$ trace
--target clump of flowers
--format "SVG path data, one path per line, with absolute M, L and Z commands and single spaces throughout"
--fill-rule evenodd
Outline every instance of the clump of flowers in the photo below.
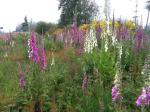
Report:
M 116 32 L 117 34 L 117 38 L 118 40 L 123 39 L 127 39 L 129 36 L 129 31 L 127 27 L 123 24 L 121 24 L 120 27 L 119 26 Z
M 78 49 L 76 50 L 79 51 L 79 53 L 83 50 L 84 40 L 85 31 L 81 30 L 78 28 L 76 23 L 72 23 L 74 24 L 69 28 L 68 35 L 68 40 L 69 40 L 71 44 L 76 45 L 74 46 Z
M 34 32 L 33 31 L 30 35 L 30 37 L 28 41 L 29 51 L 28 52 L 29 54 L 29 58 L 34 62 L 37 64 L 39 64 L 41 68 L 41 70 L 45 70 L 46 68 L 46 61 L 44 49 L 44 38 L 43 34 L 42 37 L 41 42 L 42 40 L 41 44 L 41 48 L 38 48 L 36 42 L 36 36 Z
M 36 43 L 36 36 L 34 32 L 32 32 L 30 36 L 30 39 L 28 40 L 29 52 L 28 50 L 29 56 L 29 58 L 35 62 L 38 63 L 40 59 L 39 57 L 38 50 Z
M 84 51 L 90 53 L 92 53 L 94 48 L 98 46 L 97 44 L 96 33 L 95 28 L 91 27 L 89 30 L 89 32 L 87 32 L 85 39 L 84 47 Z
M 145 61 L 144 66 L 141 73 L 143 77 L 145 83 L 144 84 L 141 94 L 136 101 L 137 106 L 140 106 L 144 108 L 144 107 L 149 105 L 150 103 L 150 54 L 146 57 Z

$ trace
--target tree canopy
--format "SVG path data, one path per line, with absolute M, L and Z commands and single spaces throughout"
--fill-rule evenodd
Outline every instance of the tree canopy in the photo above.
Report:
M 61 14 L 59 24 L 61 26 L 65 26 L 73 23 L 73 22 L 76 18 L 77 25 L 83 24 L 85 23 L 89 23 L 94 16 L 96 15 L 99 10 L 98 11 L 98 6 L 94 1 L 88 0 L 59 0 L 60 4 L 59 5 L 59 9 L 61 10 Z

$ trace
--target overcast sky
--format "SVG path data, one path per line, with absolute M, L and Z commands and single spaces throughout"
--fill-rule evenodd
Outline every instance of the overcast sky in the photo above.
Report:
M 0 26 L 4 27 L 3 31 L 11 31 L 15 30 L 16 26 L 24 21 L 24 17 L 27 16 L 29 21 L 30 21 L 32 17 L 32 20 L 36 22 L 41 20 L 44 21 L 57 23 L 59 19 L 60 13 L 60 11 L 58 11 L 58 4 L 59 4 L 58 0 L 1 0 L 0 5 L 0 9 L 1 13 L 0 14 Z M 126 18 L 130 19 L 134 16 L 135 4 L 135 0 L 110 0 L 111 2 L 111 12 L 115 11 L 115 16 L 118 17 Z M 139 8 L 138 6 L 139 14 L 137 15 L 142 16 L 144 25 L 146 21 L 147 11 L 144 9 L 145 5 L 145 1 L 147 0 L 138 0 L 139 2 Z M 98 4 L 100 6 L 100 10 L 102 14 L 103 4 L 104 4 L 103 1 L 105 0 L 95 0 Z

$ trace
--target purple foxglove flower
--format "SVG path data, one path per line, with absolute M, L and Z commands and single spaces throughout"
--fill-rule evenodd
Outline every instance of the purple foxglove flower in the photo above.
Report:
M 129 34 L 129 32 L 127 28 L 128 27 L 126 27 L 122 25 L 123 26 L 121 26 L 118 28 L 116 34 L 117 32 L 117 37 L 119 40 L 122 39 L 126 39 L 126 38 Z
M 136 32 L 136 37 L 138 40 L 142 40 L 144 36 L 144 31 L 142 27 L 140 27 Z
M 28 42 L 29 46 L 29 58 L 33 61 L 37 63 L 39 62 L 39 58 L 38 49 L 36 43 L 36 37 L 34 32 L 32 32 L 30 36 L 29 43 Z
M 121 95 L 118 88 L 116 87 L 118 86 L 113 86 L 112 91 L 112 101 L 115 101 L 113 102 L 122 100 L 122 96 Z
M 137 106 L 145 106 L 149 105 L 150 99 L 149 100 L 149 95 L 147 93 L 146 89 L 144 87 L 141 94 L 136 101 Z
M 40 52 L 41 51 L 40 55 L 41 53 L 40 59 L 41 64 L 40 62 L 41 65 L 40 66 L 42 70 L 46 69 L 46 62 L 45 55 L 44 48 L 41 48 Z
M 19 76 L 19 84 L 20 88 L 24 89 L 25 87 L 25 81 L 23 77 L 23 74 L 21 70 L 20 64 L 18 64 Z
M 136 42 L 135 40 L 136 47 L 135 45 L 136 49 L 138 49 L 142 47 L 142 41 L 144 37 L 144 31 L 142 27 L 140 27 L 136 32 Z

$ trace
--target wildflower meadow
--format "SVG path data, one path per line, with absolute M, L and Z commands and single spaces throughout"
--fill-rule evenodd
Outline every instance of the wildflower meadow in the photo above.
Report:
M 128 19 L 124 21 L 123 19 L 116 20 L 114 14 L 112 19 L 97 20 L 93 18 L 91 21 L 83 24 L 78 24 L 77 19 L 75 14 L 73 22 L 69 25 L 64 27 L 54 27 L 46 31 L 44 25 L 39 32 L 31 28 L 27 31 L 17 32 L 9 32 L 4 34 L 0 34 L 0 112 L 150 112 L 150 38 L 149 27 L 147 27 Z

